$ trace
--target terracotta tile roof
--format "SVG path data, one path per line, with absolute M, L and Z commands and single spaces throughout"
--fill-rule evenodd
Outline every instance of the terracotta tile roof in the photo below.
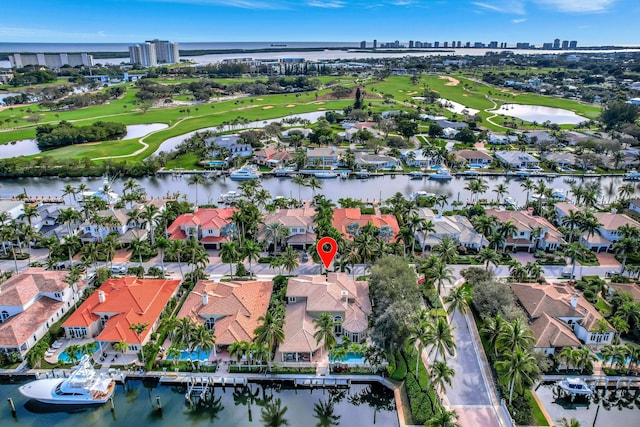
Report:
M 581 211 L 581 208 L 580 208 L 575 205 L 571 203 L 565 202 L 556 202 L 554 206 L 557 211 L 561 213 L 565 216 L 568 215 L 569 212 L 574 211 Z
M 230 207 L 232 208 L 206 209 L 199 209 L 194 213 L 180 215 L 168 228 L 168 233 L 172 235 L 171 238 L 176 239 L 173 235 L 180 230 L 181 227 L 191 227 L 198 226 L 202 229 L 220 229 L 225 225 L 231 223 L 230 219 L 236 208 Z
M 64 305 L 64 302 L 54 300 L 47 297 L 42 297 L 37 300 L 24 311 L 16 315 L 12 316 L 6 321 L 0 324 L 0 347 L 11 348 L 18 348 L 23 344 L 49 319 Z
M 617 214 L 605 212 L 598 212 L 594 214 L 602 226 L 606 230 L 616 230 L 620 227 L 624 225 L 630 225 L 636 228 L 640 228 L 640 223 L 639 223 L 630 217 L 624 214 Z
M 596 329 L 598 320 L 603 318 L 597 310 L 583 296 L 567 285 L 558 285 L 540 284 L 537 283 L 533 284 L 512 284 L 511 286 L 519 301 L 527 313 L 530 319 L 534 320 L 545 314 L 555 318 L 568 317 L 580 318 L 580 324 L 586 329 L 591 331 Z M 608 325 L 609 332 L 614 330 Z
M 69 272 L 63 271 L 52 271 L 41 268 L 29 268 L 20 274 L 13 276 L 0 285 L 0 306 L 22 306 L 31 301 L 42 292 L 54 293 L 62 291 L 69 286 L 63 281 Z
M 140 339 L 129 327 L 135 323 L 147 323 L 151 326 L 156 322 L 169 300 L 175 293 L 181 280 L 145 279 L 140 279 L 136 277 L 124 277 L 122 278 L 111 278 L 104 282 L 100 288 L 86 299 L 80 307 L 64 322 L 63 327 L 87 327 L 98 320 L 100 316 L 106 314 L 110 316 L 100 334 L 95 339 L 99 341 L 112 342 L 123 340 L 128 343 L 135 344 L 144 343 L 152 331 L 150 326 L 143 332 Z M 99 302 L 99 291 L 104 292 L 106 298 L 104 303 Z
M 568 347 L 581 346 L 581 342 L 577 338 L 567 324 L 544 313 L 543 315 L 531 322 L 530 325 L 536 339 L 534 346 L 536 348 L 563 347 Z
M 637 284 L 629 283 L 611 283 L 609 286 L 615 290 L 622 293 L 625 292 L 631 294 L 635 301 L 640 301 L 640 288 Z
M 394 215 L 376 213 L 374 214 L 362 214 L 359 208 L 335 208 L 332 224 L 345 238 L 350 239 L 350 237 L 347 232 L 347 225 L 354 223 L 358 223 L 362 227 L 370 223 L 379 228 L 386 225 L 392 228 L 394 232 L 394 237 L 399 231 L 399 226 Z
M 300 276 L 289 279 L 286 297 L 306 298 L 306 311 L 317 316 L 324 312 L 343 313 L 343 328 L 351 332 L 362 332 L 367 329 L 368 317 L 372 310 L 369 295 L 368 283 L 364 281 L 354 281 L 345 273 L 329 273 L 328 277 L 322 276 Z
M 185 301 L 177 317 L 188 317 L 200 324 L 204 324 L 207 318 L 215 318 L 215 329 L 216 341 L 218 345 L 230 345 L 235 342 L 242 341 L 252 341 L 254 337 L 254 331 L 261 322 L 257 319 L 266 314 L 273 287 L 273 281 L 220 282 L 208 281 L 199 281 Z M 207 295 L 207 304 L 203 305 L 204 295 Z
M 305 301 L 296 303 L 288 304 L 286 308 L 285 321 L 283 328 L 285 333 L 285 338 L 278 348 L 278 352 L 283 353 L 312 353 L 321 348 L 323 341 L 317 342 L 313 336 L 316 330 L 316 326 L 313 322 L 313 318 L 307 313 Z

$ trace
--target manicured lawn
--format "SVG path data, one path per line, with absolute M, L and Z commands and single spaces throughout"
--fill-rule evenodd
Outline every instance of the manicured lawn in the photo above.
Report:
M 531 410 L 532 419 L 533 421 L 533 425 L 540 426 L 550 426 L 547 420 L 533 395 L 531 390 L 527 389 L 525 392 L 525 397 Z

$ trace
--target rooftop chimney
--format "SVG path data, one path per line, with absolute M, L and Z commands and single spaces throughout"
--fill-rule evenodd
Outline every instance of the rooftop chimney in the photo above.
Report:
M 208 297 L 207 293 L 203 293 L 202 298 L 202 305 L 207 305 L 208 303 Z
M 349 292 L 345 290 L 342 290 L 341 293 L 342 300 L 346 302 L 348 300 Z
M 104 303 L 106 300 L 106 296 L 104 292 L 104 291 L 99 290 L 101 291 L 98 291 L 98 297 L 99 303 Z

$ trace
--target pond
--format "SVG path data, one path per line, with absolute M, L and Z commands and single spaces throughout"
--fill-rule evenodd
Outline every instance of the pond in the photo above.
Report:
M 202 426 L 209 425 L 243 427 L 265 425 L 261 420 L 264 409 L 280 399 L 282 408 L 286 408 L 283 418 L 287 420 L 289 426 L 307 426 L 322 425 L 358 427 L 375 425 L 393 427 L 398 426 L 398 419 L 393 398 L 393 392 L 377 384 L 368 385 L 356 384 L 347 390 L 289 389 L 283 387 L 278 383 L 268 383 L 264 385 L 250 384 L 245 387 L 215 388 L 212 396 L 200 404 L 188 404 L 185 399 L 186 386 L 161 386 L 154 388 L 147 387 L 140 381 L 127 381 L 126 387 L 118 384 L 114 395 L 114 412 L 108 404 L 96 407 L 74 407 L 42 404 L 25 398 L 19 393 L 17 384 L 0 385 L 0 401 L 6 402 L 9 397 L 13 399 L 17 412 L 16 420 L 12 420 L 7 403 L 3 415 L 6 425 L 28 426 L 41 425 L 51 426 L 90 425 L 94 427 L 111 426 L 130 426 L 134 424 L 149 426 Z M 158 398 L 162 406 L 162 412 L 157 409 Z
M 497 110 L 489 111 L 497 114 L 514 117 L 531 122 L 543 123 L 546 121 L 557 124 L 577 124 L 589 120 L 582 116 L 578 115 L 571 111 L 564 109 L 533 105 L 511 104 L 504 104 Z
M 559 397 L 554 393 L 555 384 L 543 384 L 536 389 L 536 394 L 540 399 L 552 420 L 556 421 L 564 416 L 568 419 L 574 418 L 579 421 L 581 426 L 606 427 L 615 426 L 637 426 L 640 406 L 640 395 L 637 390 L 619 390 L 598 388 L 592 398 L 578 397 L 572 402 L 570 398 Z
M 37 145 L 37 139 L 24 139 L 0 145 L 0 158 L 9 158 L 14 157 L 34 155 L 41 152 Z M 168 127 L 168 124 L 158 123 L 148 124 L 130 125 L 126 126 L 127 132 L 122 139 L 133 139 L 142 137 L 156 131 L 164 129 Z
M 0 106 L 3 106 L 4 104 L 4 99 L 10 97 L 20 95 L 20 93 L 0 93 Z

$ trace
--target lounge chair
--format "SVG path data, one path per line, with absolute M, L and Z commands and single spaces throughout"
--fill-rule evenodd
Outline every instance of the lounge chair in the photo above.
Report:
M 54 349 L 59 349 L 62 345 L 62 343 L 56 340 L 52 345 L 51 347 Z

